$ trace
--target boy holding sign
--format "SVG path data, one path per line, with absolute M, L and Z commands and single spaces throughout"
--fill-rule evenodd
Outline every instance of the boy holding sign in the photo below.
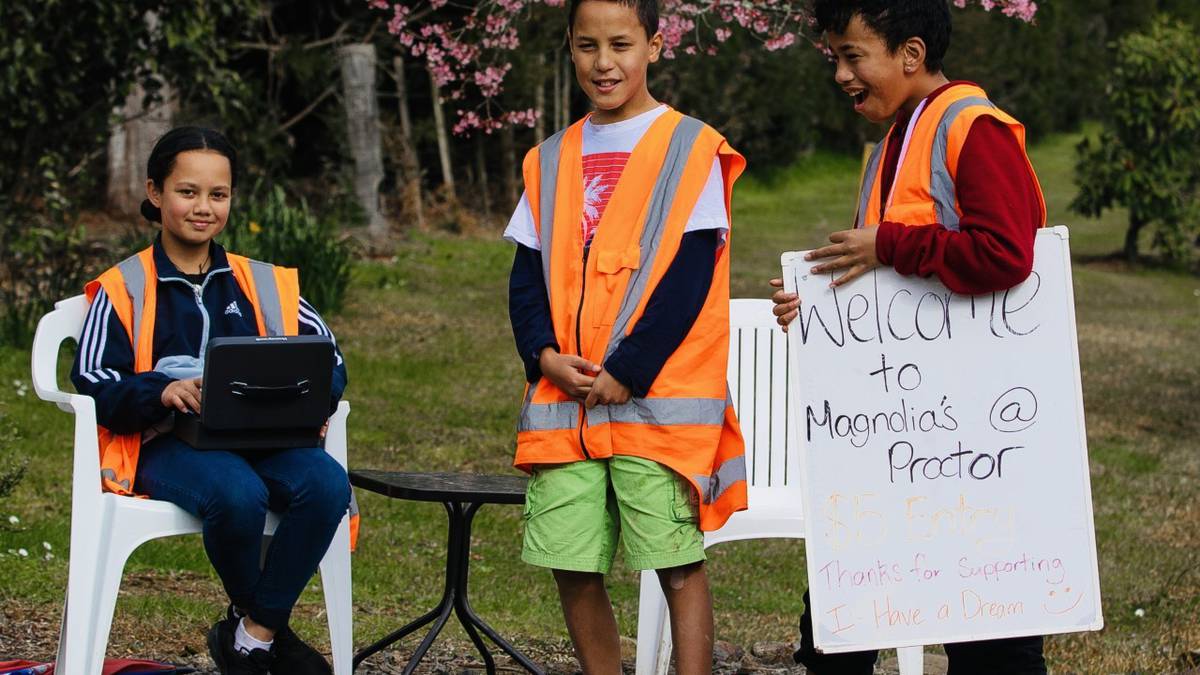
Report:
M 1022 282 L 1032 270 L 1034 235 L 1047 221 L 1041 188 L 1025 151 L 1023 126 L 989 101 L 982 89 L 972 83 L 949 80 L 941 69 L 952 26 L 946 0 L 815 0 L 813 10 L 819 30 L 823 32 L 837 64 L 835 80 L 853 100 L 855 110 L 874 123 L 892 122 L 889 132 L 870 157 L 863 178 L 854 229 L 831 233 L 831 244 L 808 253 L 806 260 L 821 260 L 812 273 L 841 273 L 831 284 L 841 286 L 881 265 L 892 266 L 899 274 L 937 277 L 948 289 L 961 294 L 981 294 L 1010 288 Z M 1045 673 L 1041 636 L 946 645 L 951 673 Z M 797 659 L 815 673 L 871 673 L 876 651 L 829 654 L 816 652 L 807 592 Z M 778 290 L 773 297 L 778 322 L 785 327 L 797 316 L 800 300 L 796 294 Z M 772 279 L 771 286 L 782 289 L 783 279 Z

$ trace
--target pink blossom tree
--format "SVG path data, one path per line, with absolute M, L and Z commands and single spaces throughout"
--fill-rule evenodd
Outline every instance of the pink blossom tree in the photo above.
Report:
M 453 133 L 463 134 L 478 130 L 489 134 L 508 125 L 534 126 L 538 113 L 535 109 L 505 110 L 498 102 L 511 67 L 511 53 L 522 45 L 522 26 L 528 22 L 540 5 L 552 8 L 563 8 L 566 0 L 480 0 L 473 2 L 447 0 L 367 0 L 373 8 L 390 14 L 387 26 L 404 50 L 427 66 L 439 90 L 446 91 L 448 99 L 459 102 Z M 808 42 L 819 47 L 805 0 L 662 0 L 660 29 L 664 37 L 664 57 L 670 59 L 679 54 L 714 54 L 736 29 L 741 29 L 758 39 L 766 50 L 773 51 Z M 1033 22 L 1038 6 L 1033 0 L 952 0 L 959 9 L 974 5 L 1026 22 Z

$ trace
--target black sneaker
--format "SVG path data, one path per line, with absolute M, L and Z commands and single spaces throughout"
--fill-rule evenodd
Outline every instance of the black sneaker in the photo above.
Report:
M 273 675 L 332 675 L 332 668 L 322 655 L 296 635 L 289 625 L 276 633 L 272 649 L 273 661 L 269 671 Z M 226 618 L 235 627 L 243 614 L 231 603 L 227 608 Z
M 275 634 L 273 649 L 274 660 L 270 668 L 270 674 L 275 675 L 332 675 L 332 668 L 322 655 L 304 641 L 289 627 L 285 627 Z
M 272 660 L 272 653 L 261 649 L 254 649 L 248 654 L 243 654 L 235 648 L 235 631 L 240 619 L 228 618 L 214 624 L 208 633 L 207 642 L 210 655 L 221 675 L 267 675 L 271 672 Z

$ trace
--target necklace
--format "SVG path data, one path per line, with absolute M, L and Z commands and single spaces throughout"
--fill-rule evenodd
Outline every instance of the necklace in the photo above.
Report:
M 198 270 L 197 274 L 204 274 L 207 267 L 210 267 L 211 263 L 211 247 L 210 247 L 207 254 L 206 259 L 198 266 Z

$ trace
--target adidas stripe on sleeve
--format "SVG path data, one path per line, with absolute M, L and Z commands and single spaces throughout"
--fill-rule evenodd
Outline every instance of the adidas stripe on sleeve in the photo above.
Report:
M 335 357 L 336 361 L 335 365 L 339 366 L 343 364 L 343 359 L 337 346 L 336 338 L 314 308 L 303 298 L 301 298 L 299 308 L 299 322 L 311 328 L 315 334 L 327 337 L 332 341 L 335 347 Z
M 84 327 L 80 337 L 79 352 L 79 374 L 93 384 L 97 384 L 102 380 L 121 381 L 121 374 L 115 369 L 102 367 L 102 361 L 107 343 L 113 308 L 103 289 L 100 289 L 94 299 L 85 320 Z

